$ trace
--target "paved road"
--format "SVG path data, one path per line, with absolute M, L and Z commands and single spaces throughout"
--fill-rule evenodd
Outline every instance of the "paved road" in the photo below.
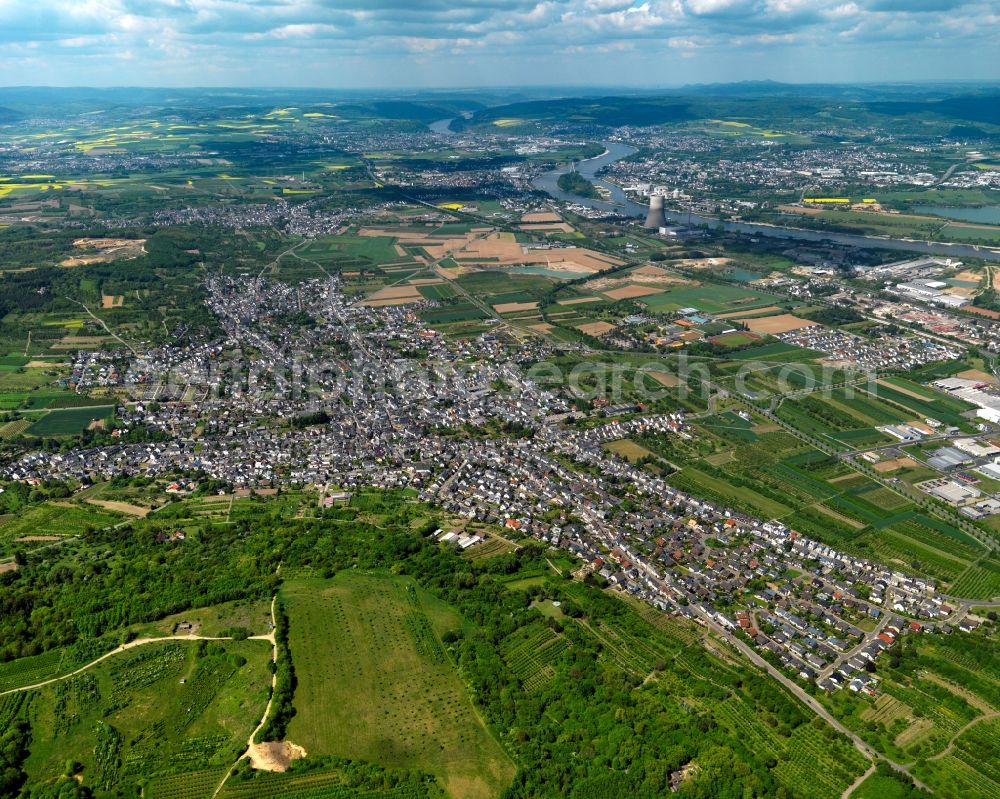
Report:
M 914 778 L 908 771 L 908 767 L 895 763 L 882 755 L 871 747 L 859 736 L 839 722 L 817 699 L 808 693 L 800 686 L 767 661 L 748 645 L 708 617 L 702 617 L 709 627 L 748 658 L 753 663 L 764 670 L 811 710 L 836 730 L 849 738 L 857 750 L 870 760 L 882 760 L 894 769 L 906 775 L 919 787 L 929 791 L 927 786 Z

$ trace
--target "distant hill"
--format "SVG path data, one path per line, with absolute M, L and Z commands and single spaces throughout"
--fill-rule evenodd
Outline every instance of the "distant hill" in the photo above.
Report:
M 867 107 L 873 112 L 891 116 L 918 115 L 934 115 L 946 118 L 995 125 L 1000 125 L 1000 93 L 958 96 L 925 101 L 892 101 L 867 103 Z
M 484 110 L 472 115 L 471 124 L 487 124 L 504 119 L 591 124 L 606 126 L 637 125 L 654 125 L 695 119 L 688 102 L 672 98 L 613 97 L 569 98 L 512 103 Z

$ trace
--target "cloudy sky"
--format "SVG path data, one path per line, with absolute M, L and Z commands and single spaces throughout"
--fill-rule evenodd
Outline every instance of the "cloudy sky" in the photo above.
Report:
M 1000 2 L 993 0 L 580 0 L 0 0 L 0 85 L 62 85 L 412 87 L 547 85 L 613 85 L 664 86 L 702 82 L 768 79 L 796 82 L 1000 79 Z

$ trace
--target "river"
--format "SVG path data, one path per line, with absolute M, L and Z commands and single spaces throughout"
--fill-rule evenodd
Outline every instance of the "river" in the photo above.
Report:
M 447 135 L 451 135 L 455 133 L 449 128 L 454 118 L 448 118 L 446 119 L 439 120 L 428 125 L 431 131 L 438 134 Z
M 954 257 L 975 258 L 1000 263 L 1000 250 L 972 245 L 892 239 L 834 232 L 818 231 L 759 223 L 727 221 L 667 210 L 665 213 L 667 220 L 679 224 L 688 224 L 755 236 L 764 236 L 816 242 L 831 242 L 854 248 L 886 249 L 918 254 Z M 568 165 L 544 173 L 534 180 L 532 185 L 557 199 L 624 216 L 644 218 L 648 207 L 628 200 L 622 188 L 594 177 L 601 168 L 636 153 L 636 148 L 617 142 L 604 142 L 605 151 L 602 155 L 577 163 L 577 171 L 596 185 L 608 190 L 611 200 L 585 198 L 562 191 L 557 185 L 558 177 L 573 168 Z

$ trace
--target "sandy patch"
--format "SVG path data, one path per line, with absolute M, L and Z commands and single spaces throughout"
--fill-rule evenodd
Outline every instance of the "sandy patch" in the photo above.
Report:
M 561 222 L 562 218 L 558 214 L 551 212 L 533 212 L 522 215 L 521 220 L 522 223 L 546 223 Z
M 578 297 L 575 298 L 556 301 L 558 305 L 566 306 L 600 301 L 600 297 Z
M 777 206 L 777 210 L 787 213 L 791 213 L 807 215 L 817 215 L 823 212 L 821 208 L 806 208 L 793 205 L 783 204 Z
M 53 361 L 33 360 L 25 364 L 25 368 L 61 368 L 67 366 L 67 364 Z
M 756 424 L 751 427 L 751 431 L 757 434 L 763 434 L 777 432 L 781 430 L 781 426 L 775 423 L 763 423 L 759 424 Z
M 538 309 L 538 302 L 532 301 L 530 302 L 513 302 L 497 304 L 493 306 L 494 310 L 498 313 L 511 313 Z
M 88 503 L 110 510 L 142 518 L 149 514 L 151 509 L 120 501 L 103 500 L 95 499 L 87 499 Z
M 632 284 L 604 292 L 605 296 L 611 299 L 617 300 L 637 298 L 661 293 L 662 289 L 657 287 L 637 285 Z
M 247 755 L 255 769 L 273 772 L 283 772 L 287 770 L 293 760 L 304 758 L 306 754 L 304 748 L 289 741 L 269 742 L 253 744 L 249 749 Z
M 389 286 L 378 290 L 365 299 L 361 304 L 370 307 L 379 307 L 387 305 L 396 305 L 422 301 L 424 299 L 415 286 L 409 284 L 400 286 Z
M 797 317 L 791 314 L 780 314 L 773 316 L 745 320 L 746 327 L 754 333 L 767 334 L 775 334 L 817 325 L 817 323 Z
M 43 542 L 49 542 L 61 540 L 62 536 L 50 535 L 30 535 L 16 538 L 15 543 Z
M 562 222 L 555 222 L 553 223 L 523 224 L 519 225 L 519 229 L 523 231 L 551 231 L 569 233 L 573 233 L 574 229 L 568 223 Z
M 778 306 L 767 306 L 761 308 L 724 313 L 714 315 L 719 319 L 733 319 L 742 317 L 768 313 L 781 310 Z
M 123 307 L 124 301 L 124 295 L 111 295 L 101 294 L 102 304 L 102 309 L 110 309 Z
M 587 335 L 594 336 L 600 336 L 615 329 L 615 325 L 603 321 L 601 322 L 593 322 L 577 326 L 578 330 Z
M 662 385 L 668 387 L 675 387 L 679 386 L 683 383 L 678 376 L 670 373 L 657 371 L 651 371 L 646 373 Z
M 423 301 L 423 297 L 419 295 L 414 295 L 405 297 L 391 298 L 379 300 L 366 300 L 361 302 L 361 305 L 374 308 L 378 307 L 395 306 L 408 304 Z
M 965 311 L 973 313 L 993 319 L 997 319 L 1000 320 L 1000 312 L 990 309 L 977 307 L 970 304 L 963 307 L 963 311 Z
M 731 259 L 723 257 L 709 257 L 711 258 L 693 259 L 682 259 L 676 262 L 678 265 L 696 268 L 711 268 L 725 265 L 731 262 Z
M 417 286 L 428 285 L 436 285 L 443 284 L 445 281 L 439 278 L 414 278 L 407 281 L 411 285 Z
M 0 563 L 0 573 L 4 573 L 14 571 L 18 569 L 18 564 L 12 561 Z
M 385 299 L 395 299 L 414 295 L 418 293 L 412 285 L 403 285 L 401 286 L 388 286 L 378 290 L 368 297 L 371 299 L 378 300 Z
M 974 380 L 980 381 L 986 383 L 996 384 L 1000 382 L 995 376 L 980 370 L 970 369 L 957 374 L 956 377 L 963 379 Z
M 654 276 L 666 276 L 672 274 L 661 267 L 649 264 L 647 264 L 632 271 L 632 275 Z
M 919 466 L 918 462 L 911 458 L 907 457 L 903 457 L 892 460 L 883 461 L 873 464 L 873 468 L 880 473 L 885 473 L 897 470 L 903 468 L 910 468 Z
M 539 323 L 527 326 L 532 330 L 545 334 L 549 333 L 552 329 L 552 325 L 547 323 Z
M 144 245 L 146 239 L 115 239 L 93 238 L 82 238 L 74 241 L 73 244 L 77 249 L 96 250 L 96 253 L 70 257 L 60 262 L 62 266 L 70 267 L 110 261 L 125 258 L 135 258 L 145 253 Z

